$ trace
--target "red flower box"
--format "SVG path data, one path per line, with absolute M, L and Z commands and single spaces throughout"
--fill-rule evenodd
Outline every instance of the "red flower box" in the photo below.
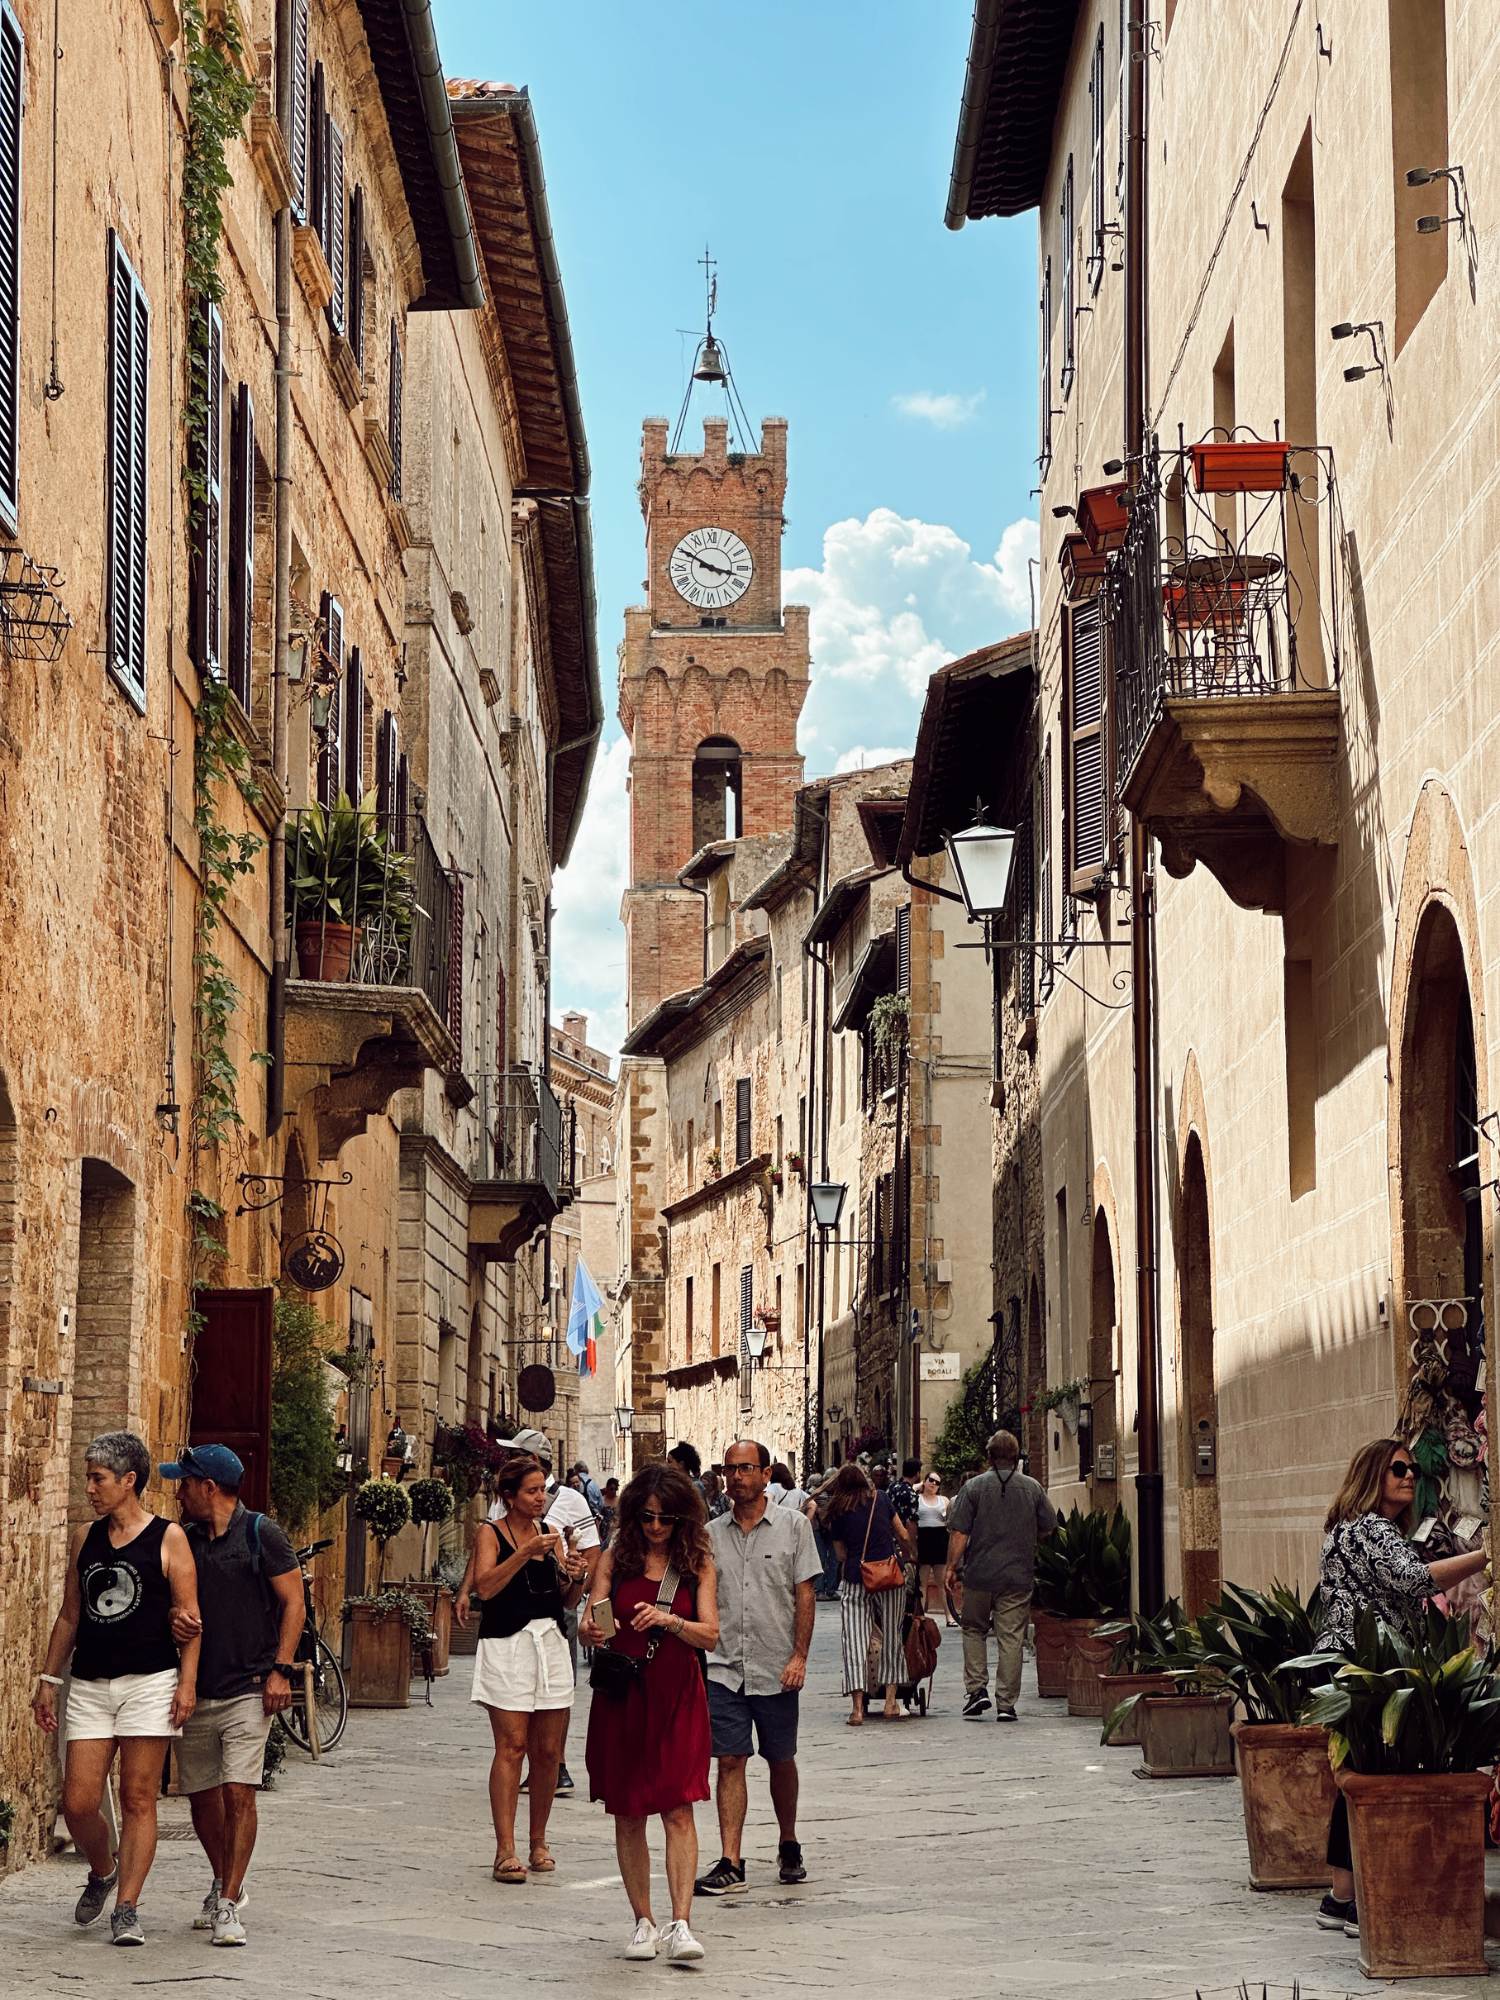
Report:
M 1080 497 L 1077 513 L 1078 526 L 1090 550 L 1097 556 L 1102 556 L 1122 544 L 1128 523 L 1128 513 L 1125 498 L 1127 489 L 1123 481 L 1107 486 L 1086 490 Z
M 1286 489 L 1290 446 L 1284 442 L 1251 440 L 1197 443 L 1190 448 L 1194 487 L 1201 493 L 1269 493 Z

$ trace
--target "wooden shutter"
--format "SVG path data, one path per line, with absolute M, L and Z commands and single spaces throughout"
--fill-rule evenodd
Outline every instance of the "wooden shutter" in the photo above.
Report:
M 202 430 L 193 443 L 194 468 L 203 485 L 195 504 L 191 578 L 192 622 L 194 658 L 201 673 L 216 677 L 222 672 L 223 642 L 222 556 L 223 552 L 223 338 L 221 317 L 216 307 L 205 300 L 198 308 L 203 321 L 193 365 L 203 368 Z
M 364 360 L 364 276 L 363 270 L 365 238 L 364 195 L 362 187 L 355 187 L 350 198 L 346 314 L 345 333 L 356 364 L 363 372 Z
M 457 1055 L 450 1067 L 455 1072 L 462 1070 L 463 1062 L 464 912 L 464 879 L 455 868 L 450 874 L 447 982 L 447 1025 L 457 1045 Z
M 741 1396 L 741 1407 L 748 1407 L 751 1400 L 752 1366 L 749 1344 L 749 1331 L 753 1321 L 753 1266 L 743 1266 L 740 1271 L 739 1292 L 739 1357 Z
M 109 331 L 107 552 L 108 660 L 111 671 L 144 709 L 146 687 L 147 544 L 149 467 L 148 430 L 150 307 L 117 235 L 111 232 L 109 240 L 111 298 Z
M 1041 776 L 1040 834 L 1038 848 L 1039 895 L 1038 900 L 1040 937 L 1048 947 L 1041 961 L 1039 983 L 1040 999 L 1045 1000 L 1052 991 L 1055 979 L 1051 946 L 1056 934 L 1054 927 L 1052 739 L 1049 735 L 1045 745 Z
M 909 994 L 911 990 L 911 908 L 909 904 L 899 908 L 896 915 L 896 955 L 897 991 Z
M 246 1469 L 240 1497 L 251 1509 L 264 1510 L 269 1502 L 269 1470 L 272 1393 L 272 1342 L 274 1293 L 270 1288 L 248 1290 L 197 1290 L 192 1297 L 195 1311 L 200 1317 L 193 1347 L 192 1396 L 188 1443 L 225 1442 L 240 1457 Z
M 376 805 L 383 830 L 390 834 L 394 830 L 396 809 L 395 788 L 397 757 L 398 728 L 396 719 L 391 711 L 385 710 L 377 730 L 375 781 Z
M 1097 291 L 1102 278 L 1104 263 L 1104 233 L 1105 170 L 1104 149 L 1105 121 L 1105 32 L 1102 20 L 1097 33 L 1089 80 L 1091 128 L 1090 199 L 1090 248 L 1088 262 L 1091 289 Z
M 736 1148 L 735 1159 L 737 1165 L 743 1163 L 751 1157 L 751 1080 L 747 1077 L 736 1079 Z
M 343 649 L 343 616 L 341 604 L 331 593 L 324 592 L 321 604 L 321 648 L 326 657 L 322 667 L 325 673 L 331 669 L 334 675 L 328 719 L 318 760 L 317 791 L 320 802 L 330 810 L 337 802 L 341 786 L 342 767 Z
M 328 230 L 327 251 L 332 287 L 328 308 L 330 322 L 334 332 L 343 334 L 346 326 L 346 222 L 344 144 L 341 131 L 331 117 L 327 120 L 326 173 Z
M 231 467 L 229 574 L 229 629 L 227 667 L 229 685 L 247 715 L 252 712 L 253 688 L 252 672 L 255 571 L 254 537 L 255 528 L 256 456 L 254 408 L 248 385 L 239 384 L 232 417 L 230 457 Z
M 1059 384 L 1063 401 L 1069 396 L 1074 381 L 1076 328 L 1075 305 L 1075 234 L 1074 163 L 1070 155 L 1066 167 L 1060 213 L 1062 269 L 1062 361 Z
M 308 60 L 308 0 L 292 0 L 292 44 L 289 51 L 286 81 L 286 149 L 292 158 L 292 218 L 298 222 L 308 221 Z
M 1108 791 L 1105 758 L 1103 630 L 1099 597 L 1067 606 L 1064 615 L 1064 883 L 1073 895 L 1092 893 L 1106 864 L 1108 835 Z
M 326 254 L 328 237 L 327 171 L 327 135 L 328 127 L 325 74 L 321 62 L 314 66 L 308 112 L 308 218 Z
M 1039 304 L 1040 330 L 1040 371 L 1039 404 L 1040 444 L 1038 461 L 1042 478 L 1046 476 L 1052 461 L 1052 334 L 1053 312 L 1052 285 L 1052 262 L 1049 256 L 1045 261 L 1042 292 Z
M 1036 954 L 1031 948 L 1037 939 L 1036 906 L 1036 830 L 1034 813 L 1028 805 L 1016 829 L 1015 939 L 1022 948 L 1013 954 L 1016 966 L 1016 994 L 1018 1010 L 1024 1020 L 1034 1014 L 1036 993 Z M 995 956 L 998 977 L 1005 954 L 998 952 Z M 1000 1073 L 997 1059 L 996 1076 Z M 997 1026 L 997 1052 L 999 1047 Z
M 389 491 L 398 501 L 402 495 L 403 360 L 396 323 L 393 318 L 390 329 L 388 436 L 394 464 Z
M 343 787 L 351 802 L 357 806 L 364 797 L 364 748 L 365 690 L 359 648 L 350 648 L 344 682 L 344 695 L 341 723 L 343 771 Z
M 21 126 L 24 104 L 24 39 L 14 13 L 8 5 L 0 7 L 0 513 L 14 524 L 18 512 L 19 350 L 21 222 Z
M 409 797 L 410 791 L 408 758 L 403 754 L 398 754 L 396 759 L 395 798 L 395 844 L 404 851 L 411 845 L 409 823 Z M 393 721 L 392 730 L 392 740 L 395 744 L 395 725 Z

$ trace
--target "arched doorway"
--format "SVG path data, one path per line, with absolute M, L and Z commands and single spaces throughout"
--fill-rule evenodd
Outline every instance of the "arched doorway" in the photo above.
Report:
M 1118 1322 L 1114 1255 L 1106 1212 L 1102 1205 L 1096 1209 L 1093 1232 L 1089 1346 L 1089 1403 L 1091 1419 L 1088 1443 L 1080 1432 L 1080 1477 L 1089 1476 L 1092 1504 L 1098 1507 L 1114 1507 L 1119 1497 L 1118 1461 L 1117 1370 Z
M 1183 1158 L 1178 1225 L 1178 1278 L 1182 1379 L 1178 1458 L 1183 1591 L 1186 1609 L 1195 1614 L 1218 1597 L 1221 1583 L 1217 1384 L 1215 1367 L 1211 1234 L 1206 1171 L 1199 1133 L 1190 1131 Z
M 144 1428 L 133 1398 L 132 1337 L 137 1284 L 136 1259 L 137 1201 L 134 1185 L 105 1160 L 85 1158 L 80 1167 L 78 1270 L 73 1371 L 72 1449 L 69 1472 L 69 1520 L 72 1525 L 94 1519 L 86 1494 L 83 1446 L 105 1431 Z

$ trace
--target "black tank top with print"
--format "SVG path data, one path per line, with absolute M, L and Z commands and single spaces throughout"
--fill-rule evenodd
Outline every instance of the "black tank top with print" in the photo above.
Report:
M 155 1515 L 145 1527 L 123 1548 L 110 1545 L 108 1518 L 97 1521 L 88 1532 L 77 1559 L 81 1598 L 81 1615 L 71 1667 L 74 1679 L 102 1680 L 127 1675 L 177 1671 L 179 1654 L 170 1632 L 171 1591 L 162 1563 L 162 1543 L 169 1522 Z

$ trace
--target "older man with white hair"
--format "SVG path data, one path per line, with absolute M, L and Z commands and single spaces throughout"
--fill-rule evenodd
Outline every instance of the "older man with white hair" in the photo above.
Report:
M 1031 1606 L 1037 1540 L 1053 1528 L 1057 1515 L 1042 1485 L 1018 1470 L 1021 1449 L 1014 1434 L 1000 1429 L 987 1442 L 988 1469 L 965 1483 L 950 1509 L 946 1583 L 950 1593 L 963 1580 L 962 1641 L 966 1718 L 982 1720 L 991 1703 L 987 1692 L 988 1640 L 992 1629 L 997 1642 L 995 1709 L 998 1722 L 1016 1722 L 1024 1637 Z

